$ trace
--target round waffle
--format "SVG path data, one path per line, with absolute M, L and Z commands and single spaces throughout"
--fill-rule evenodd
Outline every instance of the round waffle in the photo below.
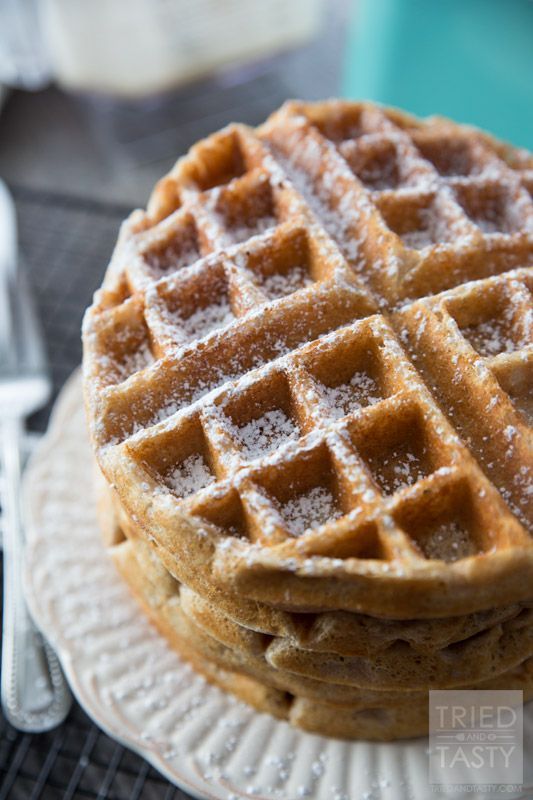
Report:
M 346 687 L 354 687 L 358 690 L 423 690 L 429 688 L 447 688 L 487 679 L 510 669 L 533 655 L 533 610 L 515 608 L 504 621 L 487 627 L 471 636 L 446 647 L 434 647 L 421 652 L 402 639 L 403 625 L 399 624 L 395 638 L 383 639 L 380 648 L 372 651 L 368 657 L 350 656 L 324 651 L 313 651 L 301 646 L 289 637 L 273 636 L 243 626 L 221 611 L 220 606 L 208 601 L 170 576 L 157 552 L 130 527 L 124 530 L 132 544 L 141 574 L 152 587 L 151 593 L 155 600 L 169 601 L 166 606 L 172 618 L 171 607 L 180 617 L 174 624 L 177 631 L 188 625 L 185 636 L 191 638 L 190 626 L 208 649 L 204 654 L 220 663 L 221 654 L 232 659 L 232 665 L 261 680 L 266 679 L 286 691 L 304 691 L 299 681 L 302 677 L 316 699 L 347 699 Z M 379 638 L 379 621 L 377 621 L 374 642 Z M 355 638 L 358 629 L 355 624 L 350 631 Z
M 296 726 L 323 734 L 348 738 L 387 740 L 420 735 L 427 731 L 427 691 L 374 691 L 323 683 L 304 678 L 299 679 L 266 666 L 255 669 L 228 647 L 222 645 L 194 625 L 181 610 L 179 587 L 168 582 L 168 575 L 151 550 L 140 540 L 127 540 L 113 546 L 111 552 L 115 564 L 145 611 L 174 648 L 183 655 L 210 681 L 235 694 L 260 710 L 288 720 Z M 533 695 L 533 658 L 498 676 L 467 688 L 515 688 L 523 690 L 525 701 Z
M 529 154 L 507 147 L 472 129 L 435 118 L 424 121 L 373 105 L 332 101 L 313 105 L 289 103 L 256 131 L 235 124 L 195 146 L 155 188 L 146 212 L 136 211 L 124 224 L 108 273 L 84 322 L 85 395 L 92 437 L 100 466 L 139 528 L 190 574 L 197 571 L 208 586 L 290 611 L 346 610 L 395 618 L 449 617 L 532 599 L 533 569 L 530 487 L 531 286 L 533 247 L 532 159 Z
M 281 637 L 290 645 L 304 650 L 370 658 L 388 649 L 395 643 L 408 644 L 414 654 L 433 653 L 470 638 L 516 618 L 523 608 L 519 603 L 473 614 L 447 618 L 414 620 L 390 620 L 349 612 L 340 611 L 303 614 L 284 611 L 257 601 L 250 601 L 228 591 L 217 591 L 203 581 L 198 571 L 190 573 L 171 557 L 164 547 L 157 546 L 158 559 L 182 585 L 182 604 L 201 626 L 216 632 L 224 629 L 230 622 L 249 630 L 250 642 L 254 634 L 275 637 Z M 142 532 L 127 515 L 118 500 L 116 493 L 108 487 L 98 470 L 99 523 L 107 546 L 117 544 L 126 536 L 133 541 L 145 538 Z

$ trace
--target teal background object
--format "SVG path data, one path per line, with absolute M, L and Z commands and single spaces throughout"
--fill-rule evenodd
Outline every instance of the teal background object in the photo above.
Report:
M 484 128 L 513 143 L 533 150 L 533 0 L 353 0 L 343 81 L 343 97 L 369 99 L 400 107 L 422 116 L 437 113 Z

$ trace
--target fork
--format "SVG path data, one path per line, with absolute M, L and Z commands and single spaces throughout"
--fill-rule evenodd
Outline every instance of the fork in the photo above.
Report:
M 25 418 L 46 403 L 50 395 L 51 385 L 40 333 L 23 272 L 17 268 L 17 243 L 16 220 L 13 202 L 5 184 L 0 179 L 0 456 L 4 478 L 3 515 L 4 561 L 4 590 L 1 692 L 3 710 L 10 723 L 20 730 L 36 732 L 48 730 L 63 721 L 71 705 L 71 696 L 55 653 L 34 624 L 27 609 L 23 593 L 24 517 L 21 499 L 21 445 Z

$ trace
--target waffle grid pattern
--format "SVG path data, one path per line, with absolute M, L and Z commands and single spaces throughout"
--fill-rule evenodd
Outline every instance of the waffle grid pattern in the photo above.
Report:
M 315 208 L 359 277 L 372 288 L 390 311 L 394 304 L 419 296 L 433 294 L 469 280 L 486 277 L 530 262 L 533 207 L 531 199 L 532 161 L 528 153 L 509 149 L 478 131 L 436 118 L 424 122 L 402 113 L 359 104 L 303 105 L 294 103 L 266 124 L 266 136 L 279 163 Z
M 471 284 L 458 291 L 446 293 L 437 298 L 417 303 L 407 313 L 399 314 L 399 321 L 404 323 L 405 341 L 408 348 L 413 348 L 413 357 L 456 426 L 513 511 L 526 527 L 530 524 L 531 494 L 532 411 L 533 331 L 532 270 L 524 269 L 477 284 Z M 473 395 L 487 411 L 486 415 L 477 414 L 468 401 Z
M 508 411 L 506 394 L 486 422 L 507 438 L 513 420 L 513 459 L 495 468 L 481 445 L 471 447 L 485 474 L 454 431 L 399 344 L 395 328 L 417 368 L 421 337 L 420 314 L 433 315 L 427 336 L 449 326 L 439 309 L 446 306 L 467 341 L 485 331 L 486 367 L 502 394 L 526 387 L 525 375 L 531 299 L 527 285 L 532 249 L 531 157 L 499 145 L 483 134 L 441 120 L 425 122 L 362 104 L 287 105 L 256 132 L 235 125 L 199 144 L 157 185 L 146 213 L 136 212 L 124 225 L 110 268 L 85 322 L 86 395 L 101 465 L 130 513 L 139 517 L 161 545 L 180 556 L 180 543 L 168 532 L 180 527 L 193 548 L 202 550 L 203 568 L 250 595 L 279 603 L 279 590 L 271 576 L 284 572 L 294 605 L 310 610 L 315 582 L 302 589 L 301 576 L 381 578 L 374 596 L 366 582 L 349 598 L 341 579 L 337 593 L 321 599 L 321 605 L 358 609 L 365 592 L 365 610 L 376 613 L 406 613 L 383 585 L 411 588 L 404 578 L 416 576 L 426 594 L 437 573 L 463 582 L 456 603 L 462 612 L 490 605 L 497 587 L 485 596 L 463 566 L 472 557 L 487 554 L 479 580 L 486 585 L 499 565 L 507 577 L 498 589 L 511 593 L 511 574 L 520 555 L 524 572 L 531 563 L 531 539 L 490 481 L 494 482 L 523 522 L 529 435 L 520 411 Z M 500 318 L 509 329 L 502 354 L 492 354 L 496 339 L 490 330 L 468 331 L 477 324 L 468 291 L 490 306 L 492 295 L 513 296 L 513 307 Z M 479 365 L 465 357 L 458 368 L 478 411 L 483 397 Z M 455 427 L 455 412 L 447 405 L 456 376 L 433 375 L 428 362 L 426 384 L 445 383 L 437 399 Z M 453 613 L 450 597 L 429 599 L 425 613 Z M 411 301 L 475 279 L 480 281 L 438 296 Z M 447 333 L 439 340 L 444 353 L 451 345 Z M 147 490 L 150 500 L 138 496 L 137 486 Z

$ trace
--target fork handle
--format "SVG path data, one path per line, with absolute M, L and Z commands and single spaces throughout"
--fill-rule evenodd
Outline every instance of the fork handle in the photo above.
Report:
M 3 640 L 1 672 L 1 699 L 5 716 L 12 725 L 20 730 L 35 732 L 49 730 L 62 722 L 68 713 L 71 703 L 71 696 L 56 655 L 35 625 L 28 612 L 23 591 L 24 527 L 21 497 L 21 439 L 23 424 L 22 419 L 14 417 L 0 422 L 1 454 L 4 474 L 5 494 L 2 500 L 4 526 L 4 561 Z

